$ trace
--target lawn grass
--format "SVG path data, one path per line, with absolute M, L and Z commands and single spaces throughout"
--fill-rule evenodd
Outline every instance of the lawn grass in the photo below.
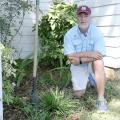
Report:
M 120 93 L 119 94 L 120 88 L 120 81 L 107 81 L 106 84 L 106 98 L 108 102 L 108 112 L 104 113 L 98 113 L 97 109 L 96 108 L 96 99 L 94 98 L 97 98 L 97 94 L 95 95 L 95 91 L 93 90 L 87 89 L 91 91 L 89 92 L 87 91 L 84 97 L 86 99 L 80 99 L 82 100 L 78 101 L 82 103 L 80 107 L 83 107 L 83 110 L 79 111 L 79 109 L 76 114 L 79 116 L 77 120 L 120 120 Z M 95 96 L 93 96 L 94 94 Z M 72 119 L 74 120 L 74 118 Z

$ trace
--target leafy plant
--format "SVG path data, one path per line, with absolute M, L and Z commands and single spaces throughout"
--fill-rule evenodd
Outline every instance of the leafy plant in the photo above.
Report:
M 38 102 L 36 106 L 33 106 L 30 102 L 18 99 L 17 98 L 17 103 L 19 103 L 18 106 L 19 104 L 19 109 L 23 112 L 24 112 L 25 115 L 27 120 L 51 120 L 49 114 L 46 112 L 41 110 L 40 105 Z
M 2 54 L 2 58 L 3 68 L 3 78 L 4 80 L 11 77 L 11 76 L 14 77 L 16 76 L 15 72 L 16 74 L 16 69 L 13 67 L 17 64 L 16 63 L 13 57 L 12 58 L 12 53 L 14 53 L 14 50 L 8 47 L 4 47 Z
M 4 87 L 3 95 L 3 99 L 4 97 L 3 102 L 8 104 L 8 105 L 13 103 L 14 98 L 13 94 L 14 90 L 14 87 L 9 80 L 5 80 L 4 82 L 3 80 L 3 89 Z
M 56 67 L 60 67 L 61 65 L 61 60 L 62 62 L 62 66 L 66 65 L 66 59 L 63 54 L 63 41 L 64 35 L 68 30 L 69 29 L 74 25 L 75 25 L 75 20 L 76 22 L 75 15 L 75 10 L 77 6 L 76 4 L 70 5 L 71 4 L 66 4 L 63 2 L 58 3 L 60 2 L 55 1 L 53 6 L 51 6 L 50 10 L 49 10 L 47 15 L 43 16 L 41 21 L 39 23 L 39 33 L 40 41 L 42 48 L 42 52 L 40 54 L 40 63 L 44 64 L 45 65 L 50 65 Z
M 51 119 L 48 113 L 44 111 L 41 111 L 39 108 L 39 110 L 34 108 L 32 109 L 31 110 L 30 114 L 27 115 L 27 119 L 30 120 L 51 120 Z
M 38 81 L 37 79 L 38 86 L 41 86 L 39 87 L 43 89 L 47 88 L 45 89 L 53 87 L 59 87 L 59 89 L 67 88 L 71 86 L 71 77 L 69 69 L 69 67 L 56 67 L 58 68 L 51 69 L 47 71 L 42 74 L 38 75 Z
M 8 104 L 12 103 L 14 98 L 13 95 L 14 90 L 14 86 L 13 81 L 10 81 L 10 77 L 11 79 L 15 77 L 16 77 L 16 69 L 13 67 L 17 64 L 16 63 L 12 56 L 11 55 L 11 54 L 13 50 L 13 49 L 6 47 L 7 48 L 3 47 L 5 48 L 1 51 L 3 51 L 2 59 L 3 67 L 2 65 L 3 73 L 3 91 L 4 89 L 3 94 L 4 102 Z
M 51 117 L 51 119 L 55 117 L 53 116 L 59 116 L 63 117 L 66 116 L 71 109 L 75 108 L 77 103 L 68 97 L 67 98 L 64 92 L 65 91 L 59 91 L 59 89 L 57 88 L 55 89 L 51 89 L 50 91 L 41 93 L 40 98 L 40 105 L 42 110 L 48 113 Z
M 25 78 L 27 78 L 27 75 L 28 77 L 31 73 L 31 68 L 28 66 L 32 65 L 32 61 L 34 60 L 27 58 L 23 60 L 18 59 L 20 60 L 17 60 L 16 71 L 16 83 L 17 87 L 19 87 L 21 83 L 22 83 Z
M 69 67 L 62 67 L 64 68 L 58 67 L 60 68 L 56 68 L 49 70 L 50 78 L 50 79 L 54 85 L 55 86 L 60 88 L 61 89 L 69 87 L 71 82 L 71 77 L 69 69 Z
M 27 1 L 19 0 L 3 0 L 5 1 L 0 1 L 0 37 L 1 43 L 2 43 L 4 47 L 2 55 L 3 75 L 3 88 L 4 92 L 3 94 L 4 102 L 8 104 L 11 103 L 14 97 L 13 96 L 14 87 L 13 82 L 13 78 L 17 77 L 16 76 L 16 68 L 15 70 L 16 63 L 13 54 L 16 52 L 14 48 L 11 47 L 11 41 L 13 40 L 14 36 L 16 36 L 20 29 L 23 22 L 24 16 L 26 11 L 30 9 L 30 6 Z

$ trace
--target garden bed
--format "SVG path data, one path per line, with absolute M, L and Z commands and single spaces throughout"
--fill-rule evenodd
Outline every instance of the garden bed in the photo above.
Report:
M 69 82 L 70 77 L 70 73 L 67 69 L 62 71 L 60 70 L 55 70 L 54 72 L 50 71 L 45 71 L 39 74 L 37 81 L 37 107 L 31 105 L 30 92 L 31 94 L 31 80 L 26 81 L 23 85 L 16 90 L 19 91 L 15 93 L 17 98 L 13 105 L 4 105 L 4 120 L 95 120 L 93 119 L 102 120 L 119 120 L 120 116 L 120 109 L 119 111 L 120 105 L 120 92 L 119 94 L 120 88 L 120 80 L 112 81 L 107 81 L 106 84 L 106 98 L 108 102 L 108 112 L 104 114 L 101 114 L 97 113 L 96 104 L 97 94 L 94 88 L 88 88 L 84 97 L 83 97 L 79 100 L 74 98 L 72 95 L 72 88 L 70 80 Z M 57 99 L 57 101 L 54 100 Z M 74 106 L 69 106 L 72 105 Z

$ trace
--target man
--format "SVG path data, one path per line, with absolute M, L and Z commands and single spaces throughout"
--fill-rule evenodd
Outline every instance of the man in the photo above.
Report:
M 86 87 L 89 79 L 93 81 L 95 76 L 95 82 L 97 86 L 98 98 L 97 106 L 98 110 L 103 111 L 103 112 L 107 111 L 107 105 L 106 101 L 104 97 L 104 90 L 105 82 L 104 67 L 103 58 L 105 55 L 105 47 L 103 37 L 99 30 L 98 29 L 95 25 L 91 23 L 91 9 L 87 6 L 81 6 L 79 7 L 78 7 L 76 12 L 77 20 L 77 25 L 73 27 L 65 34 L 64 39 L 64 53 L 68 58 L 71 64 L 71 69 L 70 67 L 72 77 L 72 81 L 73 85 L 74 95 L 79 98 L 85 93 Z

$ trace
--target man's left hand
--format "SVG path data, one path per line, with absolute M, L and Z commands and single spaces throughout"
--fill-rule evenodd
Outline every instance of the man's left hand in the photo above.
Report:
M 71 64 L 78 65 L 80 64 L 80 58 L 78 57 L 69 56 L 69 60 Z

